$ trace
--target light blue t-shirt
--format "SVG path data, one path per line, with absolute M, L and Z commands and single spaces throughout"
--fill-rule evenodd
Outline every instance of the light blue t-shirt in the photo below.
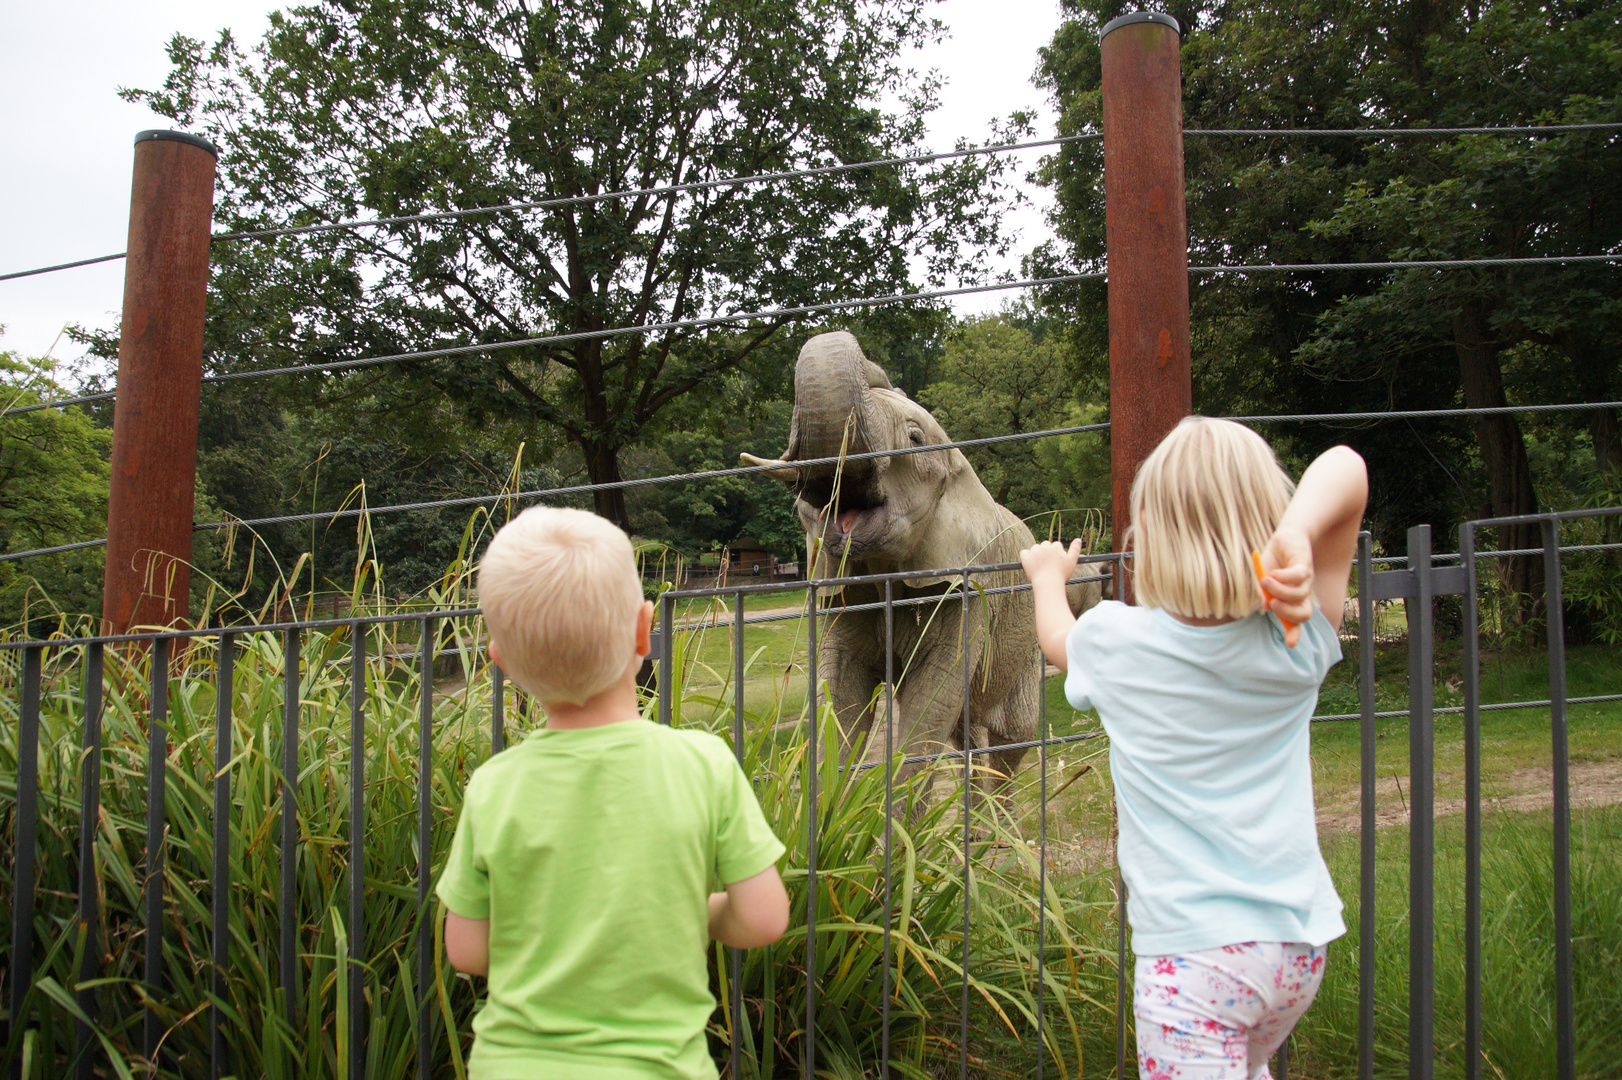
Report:
M 1133 950 L 1140 955 L 1167 955 L 1251 941 L 1323 944 L 1345 933 L 1341 906 L 1319 849 L 1313 801 L 1309 729 L 1320 683 L 1342 654 L 1337 635 L 1320 611 L 1304 624 L 1296 648 L 1286 648 L 1281 623 L 1266 613 L 1212 627 L 1189 627 L 1160 610 L 1104 601 L 1082 615 L 1067 640 L 1066 696 L 1077 709 L 1096 707 L 1108 735 L 1119 822 L 1119 865 L 1127 886 Z

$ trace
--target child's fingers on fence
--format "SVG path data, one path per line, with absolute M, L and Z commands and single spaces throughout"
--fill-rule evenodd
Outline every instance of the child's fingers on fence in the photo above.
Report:
M 1020 561 L 1028 577 L 1034 581 L 1037 577 L 1057 572 L 1069 577 L 1081 554 L 1080 541 L 1076 540 L 1068 548 L 1056 541 L 1042 541 L 1020 552 Z

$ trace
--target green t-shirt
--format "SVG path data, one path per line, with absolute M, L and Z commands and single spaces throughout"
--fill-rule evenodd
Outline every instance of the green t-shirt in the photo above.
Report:
M 716 1006 L 707 978 L 708 893 L 766 870 L 784 854 L 728 744 L 713 735 L 636 720 L 583 729 L 533 731 L 521 744 L 487 761 L 472 776 L 437 894 L 448 909 L 464 917 L 491 920 L 488 998 L 473 1021 L 472 1080 L 601 1080 L 648 1077 L 712 1080 L 718 1075 L 706 1044 L 705 1027 Z

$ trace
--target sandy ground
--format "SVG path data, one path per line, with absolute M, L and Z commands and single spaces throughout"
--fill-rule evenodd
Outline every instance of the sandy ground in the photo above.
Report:
M 1526 768 L 1483 782 L 1483 812 L 1503 810 L 1521 811 L 1545 809 L 1552 807 L 1552 768 Z M 1599 761 L 1572 760 L 1569 769 L 1572 808 L 1589 808 L 1622 804 L 1622 758 Z M 1376 825 L 1406 824 L 1409 820 L 1408 799 L 1410 784 L 1408 776 L 1387 775 L 1376 779 Z M 1318 807 L 1317 820 L 1320 832 L 1351 832 L 1360 829 L 1361 815 L 1359 795 L 1355 792 Z M 1465 799 L 1457 797 L 1438 797 L 1434 803 L 1437 818 L 1464 812 Z
M 1522 769 L 1484 781 L 1483 811 L 1488 814 L 1499 811 L 1547 811 L 1552 805 L 1552 769 L 1546 767 Z M 1058 871 L 1085 872 L 1108 868 L 1113 858 L 1111 839 L 1106 828 L 1080 830 L 1050 821 L 1055 827 L 1049 835 L 1049 866 Z M 1570 763 L 1571 806 L 1576 810 L 1622 804 L 1622 757 L 1599 761 L 1575 760 Z M 1408 824 L 1410 781 L 1407 775 L 1385 775 L 1376 782 L 1376 827 Z M 1320 805 L 1316 816 L 1320 835 L 1358 832 L 1361 822 L 1359 795 L 1355 790 Z M 1436 798 L 1435 811 L 1437 818 L 1463 813 L 1465 803 L 1461 797 L 1449 795 Z M 1103 782 L 1100 773 L 1084 776 L 1073 789 Z M 1458 777 L 1443 777 L 1450 791 L 1458 787 Z M 1027 835 L 1034 831 L 1027 821 Z

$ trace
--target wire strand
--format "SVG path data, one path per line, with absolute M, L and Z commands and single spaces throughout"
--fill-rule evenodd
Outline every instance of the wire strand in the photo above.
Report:
M 937 161 L 1100 140 L 1101 133 L 1089 132 L 1068 136 L 830 165 L 587 195 L 487 205 L 463 209 L 252 230 L 240 230 L 213 234 L 211 241 L 226 242 L 461 219 L 489 214 L 560 208 L 628 198 L 649 197 L 845 173 L 867 169 Z M 1440 128 L 1241 129 L 1184 129 L 1183 136 L 1272 137 L 1450 137 L 1462 135 L 1551 135 L 1622 128 L 1622 121 L 1578 124 Z M 126 252 L 112 254 L 0 275 L 1 282 L 125 258 Z
M 785 463 L 744 466 L 600 483 L 486 495 L 250 519 L 194 523 L 193 531 L 215 531 L 321 521 L 330 522 L 367 515 L 495 504 L 525 500 L 578 496 L 600 491 L 633 488 L 781 471 Z M 1323 422 L 1413 419 L 1516 413 L 1553 413 L 1622 408 L 1622 401 L 1605 402 L 1373 412 L 1299 414 L 1225 417 L 1243 423 Z M 1111 425 L 1107 422 L 880 451 L 875 451 L 791 462 L 786 465 L 797 469 L 897 456 L 1018 442 L 1109 430 Z M 102 546 L 106 538 L 19 552 L 0 553 L 0 562 Z
M 1105 274 L 1098 272 L 944 289 L 895 294 L 719 316 L 547 335 L 488 343 L 446 347 L 317 364 L 303 364 L 265 369 L 251 369 L 202 378 L 203 384 L 215 384 L 264 377 L 349 370 L 384 364 L 500 351 L 508 349 L 673 330 L 699 329 L 745 321 L 784 319 L 846 309 L 936 299 L 1020 288 L 1030 288 L 1103 279 Z M 0 417 L 111 398 L 117 390 L 0 410 Z
M 122 259 L 126 256 L 125 252 L 110 254 L 42 267 L 0 275 L 0 281 L 23 278 Z
M 820 166 L 592 194 L 497 204 L 462 209 L 308 225 L 219 233 L 212 239 L 230 241 L 269 238 L 350 229 L 461 219 L 495 213 L 560 208 L 633 198 L 652 197 L 847 173 L 855 171 L 1003 153 L 1101 139 L 1097 132 L 1039 140 L 973 147 Z
M 700 329 L 749 321 L 792 320 L 812 314 L 1017 289 L 1049 287 L 1107 278 L 1101 271 L 952 288 L 893 294 L 717 316 L 557 334 L 423 350 L 338 361 L 238 371 L 202 378 L 204 385 L 267 377 L 352 370 L 378 365 L 500 351 L 509 349 L 675 330 Z M 1212 275 L 1235 273 L 1348 271 L 1352 272 L 1598 263 L 1622 261 L 1622 252 L 1617 254 L 1339 263 L 1271 264 L 1188 267 L 1189 274 Z M 117 393 L 112 391 L 0 410 L 0 418 L 45 409 L 109 399 Z
M 1577 132 L 1622 129 L 1622 122 L 1594 122 L 1572 124 L 1418 128 L 1361 128 L 1243 129 L 1184 129 L 1183 136 L 1278 137 L 1438 137 L 1450 137 L 1466 135 L 1554 135 Z
M 1000 144 L 820 166 L 592 194 L 496 204 L 459 209 L 305 225 L 222 232 L 211 235 L 211 242 L 231 242 L 439 221 L 459 220 L 491 214 L 571 207 L 632 198 L 653 197 L 846 173 L 862 170 L 955 159 L 1098 140 L 1102 135 L 1092 132 L 1040 140 Z M 84 260 L 0 275 L 2 281 L 124 258 L 127 253 L 122 252 Z
M 1554 256 L 1529 256 L 1485 258 L 1381 261 L 1335 263 L 1262 264 L 1189 267 L 1190 274 L 1212 275 L 1232 273 L 1336 271 L 1380 271 L 1410 269 L 1459 269 L 1525 265 L 1549 265 L 1593 263 L 1622 261 L 1622 252 L 1605 254 Z

